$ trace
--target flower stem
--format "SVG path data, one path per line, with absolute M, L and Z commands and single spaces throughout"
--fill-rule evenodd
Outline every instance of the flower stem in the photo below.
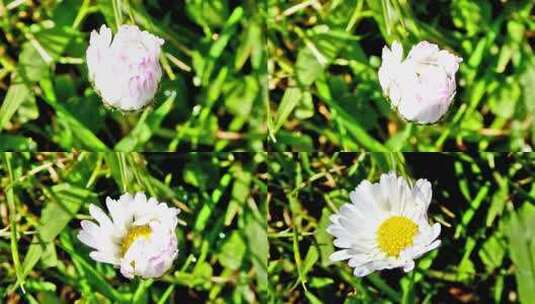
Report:
M 13 171 L 11 166 L 11 162 L 12 154 L 8 152 L 3 154 L 4 163 L 7 169 L 8 177 L 10 182 L 9 187 L 5 190 L 7 199 L 9 214 L 10 232 L 11 250 L 13 262 L 15 269 L 15 273 L 17 278 L 17 282 L 20 286 L 23 293 L 25 293 L 24 284 L 25 283 L 24 278 L 22 266 L 20 261 L 18 249 L 17 230 L 16 215 L 15 196 L 13 187 L 14 183 L 14 176 Z
M 141 279 L 139 283 L 138 287 L 135 292 L 133 298 L 132 303 L 136 304 L 137 303 L 141 303 L 141 301 L 143 297 L 146 293 L 146 290 L 153 284 L 154 280 L 150 279 L 144 280 L 145 279 Z
M 121 1 L 123 0 L 113 0 L 112 2 L 117 28 L 118 29 L 122 23 L 122 12 Z

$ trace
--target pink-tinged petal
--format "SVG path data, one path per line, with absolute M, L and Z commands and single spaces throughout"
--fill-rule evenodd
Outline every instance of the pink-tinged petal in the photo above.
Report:
M 456 56 L 444 50 L 442 50 L 436 55 L 438 64 L 452 77 L 454 77 L 455 73 L 458 71 L 459 65 L 462 61 L 462 58 Z
M 407 57 L 409 59 L 417 61 L 424 61 L 431 57 L 436 53 L 440 50 L 439 49 L 437 45 L 426 41 L 423 41 L 412 47 Z
M 384 47 L 382 53 L 382 62 L 378 72 L 379 82 L 384 93 L 391 103 L 405 119 L 419 123 L 435 123 L 447 112 L 454 98 L 456 90 L 455 75 L 463 59 L 444 50 L 440 50 L 437 45 L 429 42 L 423 41 L 412 47 L 406 59 L 403 60 L 403 49 L 401 44 L 395 41 L 390 48 Z
M 126 25 L 120 26 L 117 34 L 113 37 L 110 29 L 103 25 L 99 32 L 93 31 L 90 37 L 90 45 L 87 50 L 86 56 L 88 65 L 89 78 L 93 83 L 95 90 L 102 98 L 104 103 L 124 111 L 136 111 L 146 106 L 153 100 L 158 88 L 158 84 L 162 76 L 161 68 L 159 62 L 159 57 L 163 40 L 147 32 L 139 30 L 136 25 Z

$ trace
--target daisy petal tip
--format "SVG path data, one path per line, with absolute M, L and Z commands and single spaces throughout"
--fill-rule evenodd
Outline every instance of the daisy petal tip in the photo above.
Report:
M 407 262 L 403 267 L 404 272 L 406 273 L 410 272 L 414 269 L 415 265 L 415 262 L 412 260 L 411 260 Z
M 362 278 L 368 275 L 373 272 L 372 270 L 366 267 L 359 267 L 355 268 L 354 272 L 353 272 L 356 277 Z

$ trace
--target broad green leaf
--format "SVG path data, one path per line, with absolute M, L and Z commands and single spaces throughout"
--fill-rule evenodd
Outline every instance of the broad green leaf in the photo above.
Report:
M 235 217 L 241 211 L 246 204 L 246 200 L 249 198 L 251 189 L 252 174 L 240 166 L 236 166 L 230 169 L 234 178 L 234 183 L 232 187 L 231 197 L 225 216 L 225 220 L 224 222 L 226 226 L 230 225 Z
M 312 94 L 309 92 L 303 92 L 302 98 L 301 98 L 299 103 L 296 107 L 294 111 L 294 114 L 296 118 L 302 120 L 310 118 L 314 116 L 315 112 Z
M 491 273 L 502 265 L 506 252 L 506 246 L 505 242 L 501 239 L 499 235 L 495 233 L 484 242 L 482 249 L 479 250 L 478 255 L 480 256 L 481 260 L 486 266 L 487 272 Z
M 488 102 L 491 109 L 494 114 L 500 117 L 509 118 L 513 115 L 516 108 L 517 101 L 518 101 L 521 95 L 521 89 L 517 81 L 513 78 L 509 78 L 504 82 L 498 84 L 498 89 L 489 98 Z
M 457 275 L 457 280 L 464 282 L 467 282 L 474 277 L 476 273 L 474 264 L 470 258 L 471 254 L 475 247 L 476 242 L 473 238 L 469 237 L 466 242 L 464 249 L 463 256 L 458 266 Z
M 38 52 L 34 46 L 31 43 L 27 42 L 22 45 L 22 50 L 19 56 L 18 74 L 14 78 L 15 82 L 19 82 L 29 84 L 40 80 L 50 75 L 49 64 L 43 59 L 43 55 Z
M 29 100 L 33 100 L 33 95 L 29 88 L 24 84 L 12 84 L 9 88 L 6 95 L 4 100 L 0 108 L 0 130 L 4 129 L 6 125 L 11 119 L 15 113 L 21 106 L 21 105 Z
M 517 211 L 512 213 L 506 231 L 507 236 L 509 240 L 509 249 L 512 260 L 515 266 L 515 275 L 518 288 L 520 301 L 523 303 L 528 303 L 535 298 L 535 236 L 533 233 L 533 227 L 535 227 L 535 207 L 527 202 Z
M 535 59 L 532 59 L 527 62 L 525 69 L 521 75 L 519 82 L 521 86 L 522 90 L 522 95 L 523 103 L 528 113 L 535 113 L 535 90 L 532 89 L 535 88 Z M 535 142 L 535 124 L 532 124 L 531 131 L 531 140 Z
M 319 254 L 316 246 L 310 246 L 308 251 L 303 262 L 303 266 L 302 271 L 305 276 L 308 272 L 312 270 L 319 258 Z
M 44 53 L 40 53 L 39 56 L 49 56 L 53 61 L 57 61 L 63 53 L 71 41 L 76 37 L 80 36 L 79 32 L 74 30 L 69 26 L 55 26 L 51 28 L 46 27 L 42 24 L 34 24 L 31 28 L 38 43 L 42 46 Z
M 239 269 L 242 264 L 242 261 L 246 252 L 246 242 L 241 238 L 240 233 L 234 232 L 225 242 L 221 248 L 221 251 L 218 256 L 220 264 L 224 267 L 233 270 Z
M 261 291 L 267 291 L 268 287 L 268 275 L 267 271 L 269 246 L 267 234 L 267 218 L 265 214 L 261 214 L 261 212 L 248 212 L 244 214 L 245 218 L 245 226 L 243 230 L 245 234 L 248 246 L 248 251 L 247 255 L 254 266 L 256 276 L 257 288 Z
M 0 151 L 35 151 L 37 146 L 35 142 L 30 138 L 24 137 L 24 136 L 4 134 L 0 134 Z
M 229 88 L 225 89 L 229 92 L 225 92 L 225 105 L 229 112 L 237 116 L 246 117 L 251 113 L 253 105 L 259 93 L 260 88 L 258 82 L 256 78 L 252 76 L 247 76 L 242 79 L 237 79 L 228 84 Z
M 52 186 L 50 194 L 51 195 L 50 200 L 43 211 L 41 217 L 42 226 L 39 230 L 41 239 L 46 242 L 54 239 L 69 222 L 74 217 L 81 206 L 90 202 L 93 202 L 97 200 L 97 195 L 93 192 L 84 188 L 79 188 L 67 183 L 63 183 Z
M 276 133 L 286 122 L 292 112 L 297 105 L 301 101 L 302 93 L 300 89 L 295 87 L 289 87 L 285 92 L 280 103 L 275 120 L 275 124 L 274 128 L 273 133 Z
M 205 26 L 221 26 L 225 21 L 228 17 L 229 11 L 227 0 L 215 0 L 211 1 L 199 0 L 187 0 L 186 3 L 186 12 L 190 15 L 192 19 L 200 25 Z
M 307 151 L 310 152 L 315 150 L 313 141 L 310 136 L 294 132 L 289 132 L 285 130 L 279 130 L 277 134 L 277 143 L 283 144 L 291 147 L 291 151 L 298 151 L 303 152 Z
M 97 196 L 92 191 L 82 188 L 78 188 L 66 183 L 55 185 L 47 192 L 49 200 L 42 212 L 38 228 L 39 236 L 33 238 L 32 244 L 28 250 L 23 263 L 24 276 L 28 275 L 33 268 L 42 256 L 43 252 L 50 253 L 50 246 L 56 237 L 66 226 L 75 215 L 81 206 L 89 201 L 95 201 Z
M 334 247 L 332 243 L 332 236 L 327 233 L 327 227 L 330 223 L 329 217 L 332 213 L 330 212 L 328 208 L 323 208 L 320 220 L 319 220 L 316 232 L 314 236 L 319 247 L 320 259 L 322 267 L 327 267 L 331 263 L 329 257 L 334 251 Z
M 503 213 L 506 203 L 509 198 L 509 183 L 507 179 L 503 177 L 499 177 L 498 184 L 499 188 L 495 193 L 492 198 L 490 207 L 487 214 L 486 223 L 486 227 L 491 227 L 493 224 L 497 216 L 499 216 Z
M 310 49 L 310 47 L 304 46 L 299 51 L 297 55 L 297 60 L 295 66 L 295 70 L 297 79 L 301 85 L 306 86 L 310 86 L 320 75 L 323 71 L 324 67 L 318 60 Z

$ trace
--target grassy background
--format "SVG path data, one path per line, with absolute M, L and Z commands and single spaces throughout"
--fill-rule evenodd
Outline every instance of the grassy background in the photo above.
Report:
M 436 151 L 469 150 L 510 151 L 531 150 L 534 142 L 533 112 L 535 97 L 529 88 L 535 85 L 535 62 L 533 54 L 535 26 L 533 1 L 463 0 L 412 1 L 402 0 L 332 0 L 328 1 L 244 0 L 147 0 L 67 0 L 63 1 L 0 1 L 0 99 L 0 150 L 77 150 L 164 151 L 187 150 L 308 151 L 371 150 Z M 84 58 L 90 31 L 105 23 L 115 29 L 119 22 L 134 23 L 166 39 L 161 60 L 165 73 L 154 107 L 141 113 L 124 115 L 104 108 L 88 82 Z M 392 110 L 380 90 L 377 75 L 382 47 L 396 39 L 402 41 L 406 49 L 421 40 L 428 40 L 463 57 L 464 61 L 458 74 L 458 92 L 451 111 L 435 126 L 421 126 L 405 122 Z
M 1 0 L 0 5 L 0 88 L 0 150 L 69 151 L 73 149 L 97 151 L 108 150 L 126 151 L 225 150 L 262 151 L 265 138 L 264 100 L 267 96 L 267 74 L 259 4 L 253 0 L 192 0 L 186 1 L 158 0 L 119 0 L 9 1 Z M 132 23 L 165 39 L 161 59 L 163 75 L 159 93 L 152 108 L 137 114 L 124 114 L 104 108 L 88 81 L 85 54 L 91 31 L 106 23 L 115 32 L 119 23 Z
M 516 151 L 532 149 L 535 136 L 533 118 L 535 107 L 535 96 L 532 89 L 535 85 L 535 23 L 534 2 L 530 0 L 509 1 L 489 0 L 439 0 L 431 1 L 375 0 L 289 1 L 283 0 L 268 0 L 267 37 L 269 60 L 270 116 L 268 120 L 270 139 L 274 149 L 279 151 L 300 150 L 338 151 L 342 150 L 393 151 L 455 151 L 459 150 L 482 151 Z M 381 91 L 377 77 L 382 47 L 397 39 L 403 43 L 406 55 L 411 46 L 422 40 L 428 40 L 461 56 L 464 61 L 457 76 L 458 90 L 452 109 L 442 121 L 432 126 L 421 126 L 405 122 L 393 111 Z
M 475 155 L 430 153 L 386 154 L 377 153 L 293 154 L 270 154 L 269 168 L 270 188 L 268 231 L 270 254 L 268 269 L 271 301 L 277 303 L 532 303 L 535 296 L 535 233 L 535 187 L 533 181 L 535 170 L 535 154 L 500 154 L 484 153 Z M 333 250 L 332 238 L 326 231 L 330 216 L 343 204 L 349 202 L 349 193 L 364 179 L 378 180 L 380 174 L 393 170 L 412 179 L 425 178 L 433 184 L 433 200 L 428 211 L 431 220 L 442 224 L 441 246 L 418 260 L 414 271 L 405 275 L 400 269 L 376 273 L 360 279 L 352 275 L 352 269 L 344 262 L 332 264 L 328 259 Z
M 68 303 L 78 299 L 83 303 L 105 302 L 168 303 L 187 301 L 195 303 L 367 303 L 380 301 L 389 303 L 436 302 L 486 303 L 491 302 L 529 303 L 535 295 L 535 241 L 533 231 L 535 223 L 535 154 L 423 154 L 339 153 L 335 154 L 279 153 L 154 154 L 72 153 L 2 153 L 0 164 L 0 300 L 9 303 Z M 379 272 L 362 279 L 354 277 L 350 268 L 344 263 L 331 264 L 327 257 L 333 252 L 332 239 L 325 231 L 329 216 L 348 200 L 348 193 L 363 179 L 377 180 L 381 173 L 394 170 L 413 179 L 426 178 L 433 184 L 433 200 L 429 213 L 431 219 L 442 224 L 441 247 L 418 260 L 415 271 L 407 274 L 399 270 Z M 88 257 L 89 249 L 76 239 L 80 220 L 88 218 L 88 203 L 102 204 L 106 196 L 118 197 L 121 193 L 142 190 L 181 209 L 179 226 L 177 230 L 180 252 L 174 268 L 159 281 L 126 280 L 109 265 L 97 263 Z
M 267 258 L 266 213 L 265 154 L 187 154 L 37 153 L 2 153 L 0 158 L 0 303 L 74 303 L 136 303 L 252 303 L 264 301 L 267 288 Z M 90 249 L 77 240 L 76 235 L 80 227 L 80 220 L 89 218 L 88 207 L 90 203 L 103 204 L 107 195 L 116 198 L 126 191 L 142 191 L 181 209 L 177 231 L 179 254 L 173 268 L 160 280 L 127 280 L 108 264 L 97 263 L 89 258 Z

